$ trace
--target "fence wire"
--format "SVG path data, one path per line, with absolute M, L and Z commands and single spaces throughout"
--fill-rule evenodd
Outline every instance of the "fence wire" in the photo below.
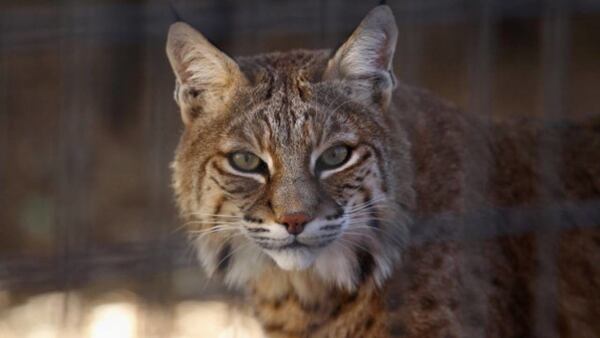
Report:
M 198 266 L 185 235 L 176 230 L 178 222 L 172 200 L 168 167 L 181 127 L 171 98 L 173 79 L 164 55 L 165 34 L 174 17 L 164 1 L 98 1 L 91 3 L 65 0 L 47 5 L 33 0 L 0 3 L 0 198 L 2 214 L 0 220 L 0 291 L 31 295 L 58 290 L 66 293 L 85 288 L 99 278 L 140 282 L 139 293 L 149 307 L 168 307 L 177 300 L 187 297 L 203 298 L 201 287 L 196 294 L 178 284 L 178 273 Z M 409 0 L 389 1 L 401 29 L 397 68 L 400 79 L 416 85 L 439 85 L 445 95 L 460 100 L 466 110 L 482 118 L 484 128 L 489 128 L 498 111 L 497 84 L 501 83 L 502 27 L 516 21 L 541 25 L 539 43 L 526 52 L 538 55 L 541 68 L 537 80 L 541 92 L 530 94 L 538 99 L 547 129 L 542 130 L 536 163 L 541 171 L 541 199 L 537 206 L 491 207 L 478 198 L 490 186 L 489 156 L 482 140 L 473 135 L 467 142 L 469 153 L 480 157 L 466 159 L 464 212 L 438 214 L 417 219 L 410 245 L 416 247 L 438 242 L 468 243 L 461 269 L 486 272 L 490 267 L 483 254 L 486 240 L 521 234 L 534 234 L 538 238 L 534 337 L 557 337 L 558 280 L 557 253 L 561 232 L 600 225 L 600 197 L 574 201 L 562 199 L 559 166 L 562 140 L 550 131 L 553 122 L 569 114 L 568 98 L 573 52 L 573 28 L 581 17 L 600 18 L 600 3 L 593 1 L 492 1 Z M 280 1 L 171 1 L 182 17 L 231 54 L 251 54 L 277 48 L 330 48 L 341 41 L 377 1 L 347 2 L 336 0 Z M 431 61 L 432 41 L 443 42 L 449 31 L 470 32 L 456 45 L 444 45 L 451 57 L 466 64 L 464 74 L 448 69 L 449 76 L 439 75 L 440 65 Z M 488 305 L 478 279 L 465 277 L 474 308 L 487 322 Z M 169 323 L 146 321 L 140 336 L 167 336 Z M 473 337 L 485 337 L 485 324 L 469 334 Z M 69 318 L 69 302 L 65 300 L 62 318 Z M 459 224 L 459 233 L 447 227 Z M 114 203 L 123 207 L 111 210 Z

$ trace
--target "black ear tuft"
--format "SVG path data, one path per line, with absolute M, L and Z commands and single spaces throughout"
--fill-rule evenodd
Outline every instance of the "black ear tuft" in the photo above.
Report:
M 173 1 L 169 1 L 169 7 L 174 18 L 174 21 L 177 22 L 184 22 L 186 21 L 182 19 L 173 3 Z

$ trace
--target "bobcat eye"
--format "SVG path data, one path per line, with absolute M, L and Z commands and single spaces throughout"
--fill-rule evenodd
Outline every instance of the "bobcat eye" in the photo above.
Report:
M 351 150 L 348 146 L 343 145 L 339 145 L 330 148 L 325 151 L 321 155 L 317 160 L 316 165 L 316 171 L 319 172 L 324 170 L 328 170 L 333 169 L 339 167 L 344 164 L 348 160 L 350 156 Z
M 229 155 L 228 159 L 231 166 L 237 170 L 244 172 L 256 172 L 260 171 L 264 168 L 264 164 L 262 160 L 257 156 L 249 152 L 236 152 Z

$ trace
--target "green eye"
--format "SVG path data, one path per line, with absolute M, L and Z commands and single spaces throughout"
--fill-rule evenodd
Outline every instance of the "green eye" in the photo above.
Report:
M 262 160 L 257 156 L 249 152 L 236 152 L 229 155 L 229 161 L 232 166 L 237 170 L 244 172 L 256 172 L 261 170 L 264 166 Z
M 344 164 L 348 160 L 350 156 L 351 150 L 348 146 L 343 145 L 339 145 L 330 148 L 323 152 L 317 161 L 316 166 L 317 171 L 320 171 L 332 169 L 339 167 Z

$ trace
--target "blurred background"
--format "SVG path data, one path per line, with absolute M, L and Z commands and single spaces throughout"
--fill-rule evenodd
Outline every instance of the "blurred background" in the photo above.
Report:
M 197 302 L 237 298 L 203 276 L 177 219 L 171 192 L 169 166 L 182 125 L 172 96 L 174 81 L 164 50 L 167 28 L 175 19 L 167 1 L 139 0 L 97 0 L 81 1 L 5 0 L 0 3 L 0 337 L 184 337 L 190 319 L 182 318 Z M 563 115 L 574 119 L 600 115 L 600 1 L 589 0 L 555 1 L 505 0 L 472 1 L 450 0 L 390 0 L 400 29 L 395 68 L 400 81 L 426 88 L 465 109 L 498 118 Z M 378 1 L 292 0 L 172 0 L 172 4 L 180 16 L 231 56 L 300 48 L 335 48 Z

